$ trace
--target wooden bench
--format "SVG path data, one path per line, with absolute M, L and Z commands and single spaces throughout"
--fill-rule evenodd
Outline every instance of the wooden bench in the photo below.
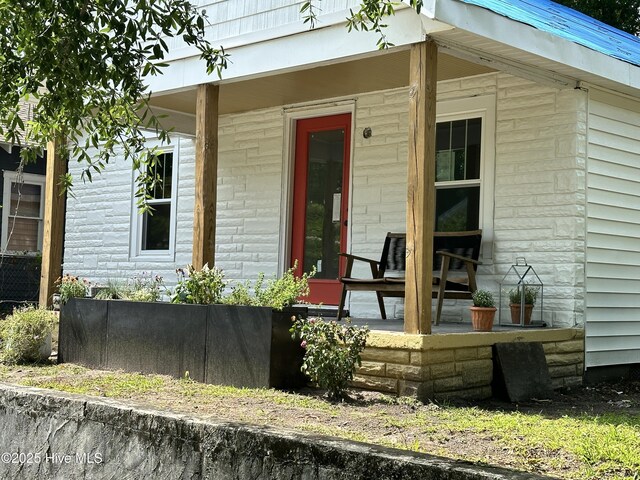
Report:
M 439 324 L 444 299 L 471 299 L 471 294 L 477 290 L 476 277 L 482 235 L 482 230 L 460 232 L 434 232 L 433 286 L 431 296 L 437 300 L 435 324 Z M 347 291 L 372 291 L 376 293 L 381 317 L 386 320 L 386 314 L 383 297 L 405 297 L 406 233 L 388 233 L 385 239 L 380 261 L 343 253 L 339 255 L 346 257 L 345 275 L 339 279 L 343 285 L 337 319 L 341 319 Z M 355 260 L 368 263 L 371 271 L 371 278 L 352 278 L 352 271 Z

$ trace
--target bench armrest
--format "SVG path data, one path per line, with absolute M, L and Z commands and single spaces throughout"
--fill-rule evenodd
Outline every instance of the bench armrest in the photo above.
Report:
M 379 271 L 378 269 L 379 261 L 374 260 L 345 253 L 339 253 L 340 256 L 346 257 L 347 261 L 345 272 L 345 277 L 351 277 L 351 273 L 354 261 L 355 260 L 361 261 L 369 264 L 373 278 L 379 278 Z
M 379 261 L 374 260 L 367 258 L 345 253 L 341 253 L 338 255 L 346 257 L 348 259 L 358 260 L 372 264 L 378 265 Z
M 473 259 L 469 257 L 466 257 L 448 252 L 446 251 L 437 251 L 436 253 L 439 255 L 448 257 L 452 259 L 456 259 L 461 261 L 470 263 L 476 265 L 480 265 L 483 263 L 481 262 Z

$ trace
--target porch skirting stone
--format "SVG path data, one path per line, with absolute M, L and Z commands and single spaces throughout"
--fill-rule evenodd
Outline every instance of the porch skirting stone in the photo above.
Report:
M 490 397 L 493 377 L 493 361 L 492 346 L 497 343 L 512 342 L 542 342 L 554 388 L 581 385 L 584 368 L 584 330 L 580 328 L 564 328 L 560 329 L 519 329 L 503 332 L 437 334 L 433 335 L 411 335 L 400 333 L 376 331 L 371 332 L 366 348 L 362 354 L 363 364 L 357 371 L 352 384 L 357 387 L 376 390 L 406 396 L 414 396 L 422 400 L 440 400 L 454 398 L 478 400 Z

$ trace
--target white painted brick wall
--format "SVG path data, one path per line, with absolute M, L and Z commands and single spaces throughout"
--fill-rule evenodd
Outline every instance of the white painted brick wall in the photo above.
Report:
M 545 319 L 553 321 L 554 326 L 582 324 L 584 319 L 585 185 L 586 145 L 586 94 L 578 90 L 557 90 L 508 75 L 498 74 L 497 109 L 494 243 L 494 269 L 497 279 L 501 279 L 518 256 L 524 256 L 535 269 L 545 286 Z
M 556 325 L 570 325 L 583 322 L 584 304 L 584 242 L 586 123 L 586 98 L 583 92 L 572 90 L 557 90 L 505 74 L 493 74 L 440 83 L 437 87 L 439 101 L 490 94 L 497 95 L 496 159 L 494 221 L 494 259 L 479 269 L 479 285 L 499 292 L 498 284 L 518 256 L 525 256 L 545 285 L 545 319 Z M 353 168 L 352 253 L 378 259 L 386 231 L 404 231 L 405 222 L 408 97 L 407 88 L 388 92 L 379 92 L 359 96 L 357 104 Z M 357 316 L 378 316 L 374 293 L 353 293 L 350 304 L 351 313 Z M 444 318 L 448 321 L 468 320 L 468 302 L 445 301 Z M 386 299 L 387 315 L 402 314 L 401 302 Z M 372 127 L 373 137 L 364 140 L 359 133 L 367 126 Z M 362 264 L 356 273 L 367 275 L 367 266 Z
M 584 181 L 586 130 L 586 99 L 582 91 L 557 90 L 504 74 L 493 74 L 439 83 L 438 94 L 441 100 L 491 94 L 497 97 L 496 155 L 493 260 L 480 267 L 479 286 L 494 289 L 517 256 L 525 256 L 540 275 L 545 285 L 546 317 L 559 326 L 582 322 L 584 306 Z M 285 119 L 280 108 L 220 117 L 220 130 L 216 262 L 232 280 L 253 279 L 260 270 L 271 276 L 278 268 L 283 180 Z M 76 185 L 76 199 L 69 200 L 65 254 L 65 271 L 97 280 L 128 277 L 141 269 L 164 275 L 170 284 L 175 280 L 174 269 L 189 263 L 191 255 L 194 173 L 193 140 L 180 141 L 179 197 L 175 260 L 154 264 L 129 260 L 129 228 L 132 204 L 130 166 L 119 160 L 89 185 Z M 356 101 L 354 139 L 355 146 L 352 159 L 351 251 L 355 254 L 378 258 L 386 231 L 405 231 L 408 91 L 404 88 L 359 95 Z M 355 316 L 378 316 L 377 306 L 373 292 L 352 295 L 349 307 Z M 448 302 L 446 317 L 450 320 L 468 319 L 468 302 Z M 387 300 L 388 315 L 402 314 L 402 302 Z M 361 133 L 365 127 L 372 127 L 373 137 L 364 140 Z M 368 267 L 360 265 L 355 273 L 365 275 Z M 72 173 L 79 170 L 72 164 Z
M 175 255 L 162 260 L 138 259 L 130 255 L 131 219 L 136 207 L 133 198 L 133 175 L 131 164 L 120 158 L 108 165 L 102 175 L 94 175 L 93 182 L 83 183 L 79 180 L 81 169 L 77 163 L 71 161 L 68 168 L 75 180 L 73 191 L 75 197 L 69 197 L 67 203 L 67 217 L 65 237 L 63 272 L 81 276 L 102 285 L 109 279 L 127 280 L 137 273 L 145 272 L 163 276 L 169 285 L 176 282 L 175 268 L 185 266 L 191 259 L 194 177 L 194 141 L 189 139 L 175 139 L 179 166 Z
M 284 119 L 280 107 L 248 113 L 226 116 L 220 118 L 218 212 L 216 238 L 216 264 L 224 269 L 228 278 L 238 280 L 255 279 L 258 273 L 275 274 L 278 268 L 279 234 L 281 211 L 281 190 L 282 186 Z
M 221 117 L 220 122 L 216 264 L 225 271 L 227 278 L 235 280 L 254 279 L 259 271 L 271 276 L 277 272 L 278 260 L 283 133 L 284 129 L 281 109 L 271 109 L 254 113 Z M 175 256 L 161 261 L 139 260 L 130 256 L 131 216 L 135 204 L 132 200 L 132 166 L 120 158 L 113 164 L 109 165 L 103 175 L 95 175 L 93 183 L 83 184 L 79 181 L 74 188 L 75 199 L 69 198 L 65 244 L 64 272 L 82 276 L 94 282 L 103 283 L 110 279 L 128 279 L 136 273 L 144 271 L 162 275 L 169 286 L 176 283 L 175 269 L 186 266 L 191 260 L 192 244 L 195 167 L 195 147 L 193 139 L 181 139 L 178 143 L 179 172 Z M 81 171 L 77 164 L 70 162 L 70 172 L 78 179 Z

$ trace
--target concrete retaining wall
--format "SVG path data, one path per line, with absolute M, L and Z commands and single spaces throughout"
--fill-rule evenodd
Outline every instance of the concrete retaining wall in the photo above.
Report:
M 369 479 L 478 480 L 532 480 L 544 477 L 501 469 L 475 466 L 467 463 L 362 444 L 271 429 L 234 424 L 206 422 L 175 414 L 133 408 L 112 400 L 67 394 L 40 389 L 0 384 L 0 479 L 100 479 L 104 478 L 254 480 L 268 479 L 307 480 Z

